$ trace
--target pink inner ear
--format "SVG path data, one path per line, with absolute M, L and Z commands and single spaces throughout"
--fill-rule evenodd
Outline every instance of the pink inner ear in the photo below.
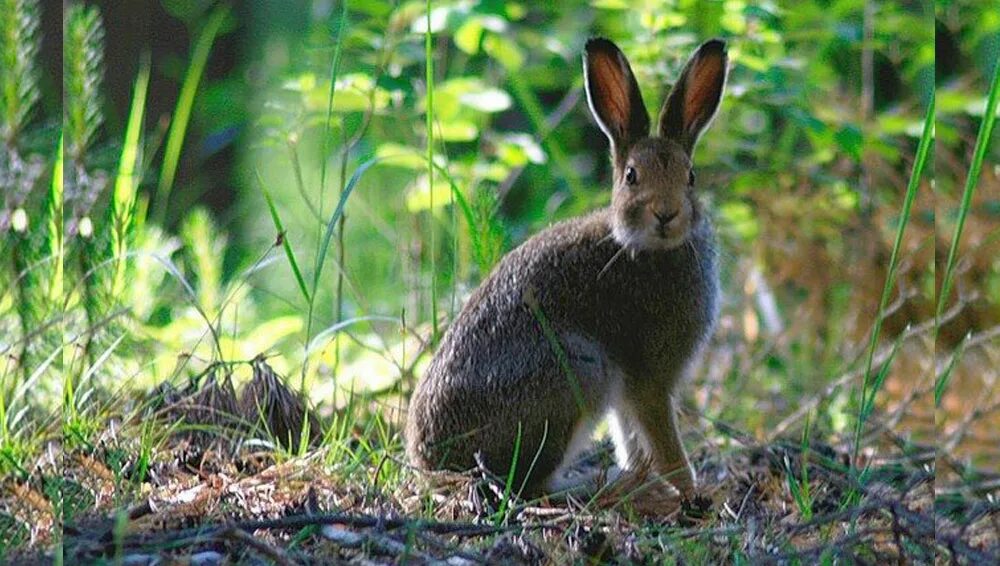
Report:
M 706 120 L 716 97 L 714 91 L 718 90 L 724 71 L 724 59 L 716 56 L 703 57 L 696 63 L 687 80 L 685 91 L 684 118 L 683 120 L 685 128 L 689 129 L 698 122 Z
M 602 114 L 601 118 L 608 122 L 606 125 L 622 134 L 628 121 L 629 94 L 626 89 L 626 81 L 620 65 L 611 57 L 602 54 L 595 57 L 591 63 L 592 83 L 599 90 L 598 103 L 598 109 Z

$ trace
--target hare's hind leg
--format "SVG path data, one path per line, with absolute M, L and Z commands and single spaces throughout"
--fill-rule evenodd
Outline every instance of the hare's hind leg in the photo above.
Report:
M 530 390 L 536 395 L 530 399 L 510 400 L 507 411 L 512 407 L 522 408 L 517 415 L 510 415 L 505 423 L 499 426 L 508 431 L 518 431 L 519 439 L 516 434 L 497 443 L 497 438 L 483 438 L 483 444 L 488 452 L 493 452 L 491 460 L 498 463 L 498 468 L 509 471 L 510 466 L 500 462 L 500 458 L 506 458 L 506 462 L 516 461 L 515 489 L 524 495 L 531 496 L 563 490 L 573 482 L 559 482 L 567 467 L 588 445 L 595 422 L 593 411 L 579 408 L 574 397 L 564 388 L 537 387 Z M 511 458 L 510 447 L 517 445 L 519 450 L 515 458 Z M 547 379 L 539 380 L 553 383 L 550 374 Z
M 546 409 L 546 415 L 568 411 L 573 415 L 571 427 L 561 439 L 555 452 L 559 456 L 557 465 L 545 471 L 542 490 L 549 493 L 574 493 L 583 496 L 595 493 L 603 486 L 604 470 L 578 466 L 580 456 L 592 443 L 592 434 L 602 414 L 607 408 L 613 390 L 617 389 L 620 376 L 614 370 L 601 346 L 585 336 L 568 333 L 560 336 L 556 356 L 557 360 L 545 382 L 554 384 L 559 393 L 544 395 L 540 398 L 560 398 L 554 406 Z
M 588 468 L 581 468 L 578 461 L 586 448 L 592 444 L 592 435 L 597 423 L 597 419 L 591 415 L 580 419 L 557 467 L 548 477 L 545 482 L 545 491 L 554 494 L 566 494 L 571 493 L 586 497 L 593 494 L 599 489 L 601 470 Z

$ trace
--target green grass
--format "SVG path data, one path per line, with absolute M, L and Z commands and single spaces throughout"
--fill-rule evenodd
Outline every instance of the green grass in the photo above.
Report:
M 934 97 L 932 97 L 926 111 L 921 135 L 904 199 L 878 308 L 876 312 L 864 367 L 863 379 L 858 396 L 858 414 L 854 430 L 852 466 L 857 466 L 864 426 L 874 407 L 877 395 L 883 385 L 899 342 L 894 347 L 893 354 L 877 375 L 872 376 L 872 369 L 875 352 L 878 347 L 885 310 L 895 288 L 896 276 L 902 244 L 914 201 L 923 178 L 923 171 L 930 159 L 930 150 L 933 142 L 935 111 Z
M 784 463 L 787 473 L 787 484 L 802 517 L 806 522 L 813 518 L 813 500 L 810 494 L 809 469 L 809 456 L 811 424 L 811 420 L 807 417 L 803 430 L 800 448 L 802 452 L 800 465 L 801 471 L 797 478 L 790 463 L 786 458 Z
M 997 106 L 1000 101 L 1000 57 L 998 57 L 994 68 L 992 80 L 973 152 L 973 156 L 966 179 L 953 232 L 951 236 L 949 248 L 936 305 L 936 315 L 935 338 L 941 330 L 942 317 L 950 302 L 955 279 L 959 250 L 966 220 L 972 207 L 972 200 L 981 175 L 982 167 L 987 155 L 996 119 Z M 955 370 L 965 351 L 965 345 L 970 336 L 968 334 L 954 351 L 943 371 L 936 376 L 934 392 L 934 404 L 939 410 Z
M 432 328 L 431 344 L 437 343 L 439 335 L 436 274 L 437 276 L 437 255 L 435 237 L 434 200 L 433 182 L 434 176 L 434 65 L 433 38 L 431 17 L 432 13 L 432 0 L 427 0 L 425 14 L 427 28 L 424 35 L 425 78 L 426 86 L 426 109 L 425 114 L 427 174 L 430 199 L 428 228 L 429 248 L 429 258 L 431 278 L 430 286 L 431 308 L 430 312 Z
M 503 493 L 499 507 L 493 518 L 494 525 L 498 526 L 504 523 L 507 519 L 507 512 L 511 501 L 511 497 L 514 493 L 514 486 L 517 469 L 517 465 L 521 452 L 521 446 L 523 431 L 520 421 L 515 438 L 513 450 L 509 467 L 503 486 Z
M 286 235 L 286 231 L 270 193 L 269 193 L 266 188 L 258 170 L 256 173 L 259 185 L 266 201 L 269 211 L 280 241 L 283 251 L 298 285 L 300 291 L 307 304 L 311 304 L 311 295 L 307 287 L 294 252 Z
M 207 61 L 216 37 L 230 13 L 230 7 L 226 4 L 221 4 L 214 9 L 208 17 L 204 27 L 196 40 L 189 64 L 184 76 L 180 92 L 172 118 L 160 171 L 155 203 L 152 209 L 155 221 L 162 225 L 167 216 L 167 209 L 188 127 L 189 122 L 197 91 L 206 67 Z
M 978 184 L 982 167 L 987 155 L 996 119 L 997 106 L 1000 101 L 1000 58 L 998 58 L 995 65 L 982 120 L 977 137 L 972 159 L 966 179 L 956 222 L 950 244 L 936 309 L 937 318 L 940 318 L 949 301 L 953 284 L 959 248 L 966 220 L 972 205 L 972 198 Z

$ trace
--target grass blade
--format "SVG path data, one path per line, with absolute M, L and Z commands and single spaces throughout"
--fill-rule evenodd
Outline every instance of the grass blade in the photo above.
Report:
M 431 295 L 431 317 L 432 327 L 431 344 L 436 343 L 439 332 L 437 316 L 436 271 L 435 228 L 433 212 L 434 208 L 433 193 L 434 166 L 433 161 L 434 137 L 433 131 L 434 115 L 433 36 L 431 21 L 432 1 L 426 1 L 425 61 L 427 97 L 426 112 L 426 134 L 427 170 L 430 201 L 429 208 L 430 221 L 429 226 L 429 249 L 431 273 L 430 291 Z
M 184 276 L 180 269 L 170 258 L 157 254 L 149 254 L 151 258 L 164 267 L 168 274 L 181 284 L 189 298 L 192 306 L 198 313 L 204 321 L 212 337 L 215 350 L 219 360 L 223 360 L 224 358 L 220 342 L 219 333 L 215 327 L 211 318 L 202 306 L 197 293 L 194 288 Z
M 128 337 L 128 333 L 123 333 L 109 345 L 103 351 L 88 367 L 76 385 L 78 386 L 82 385 L 91 379 L 110 357 L 121 342 Z
M 887 358 L 867 391 L 867 397 L 862 397 L 861 407 L 859 413 L 861 422 L 867 421 L 874 409 L 877 394 L 881 389 L 886 379 L 898 352 L 906 335 L 906 332 L 900 334 L 891 349 Z
M 954 352 L 947 366 L 936 379 L 934 392 L 935 408 L 940 408 L 942 399 L 950 381 L 951 377 L 961 358 L 964 353 L 966 345 L 970 337 L 968 333 L 965 338 L 960 342 L 957 348 Z
M 309 344 L 312 337 L 313 316 L 315 307 L 315 298 L 318 293 L 318 287 L 326 257 L 328 255 L 333 235 L 337 222 L 342 215 L 348 198 L 365 172 L 381 160 L 381 158 L 375 157 L 366 161 L 356 168 L 351 178 L 345 185 L 341 193 L 337 206 L 326 224 L 325 230 L 317 250 L 312 283 L 312 293 L 308 302 L 307 321 L 305 343 Z M 302 365 L 300 384 L 300 390 L 304 390 L 305 384 L 305 379 L 308 369 L 308 358 Z
M 381 160 L 381 158 L 372 158 L 360 165 L 355 171 L 348 183 L 346 184 L 335 209 L 326 225 L 326 229 L 322 240 L 318 250 L 314 272 L 313 281 L 313 293 L 315 294 L 318 286 L 326 256 L 327 256 L 337 221 L 342 214 L 348 198 L 363 175 L 366 171 Z
M 474 252 L 480 259 L 483 255 L 483 249 L 480 235 L 476 229 L 476 222 L 474 213 L 468 201 L 459 188 L 451 175 L 445 167 L 435 163 L 433 166 L 442 176 L 448 183 L 453 200 L 458 206 L 469 227 L 469 234 L 473 247 Z
M 63 263 L 65 246 L 64 237 L 64 178 L 63 174 L 64 156 L 64 136 L 61 132 L 56 151 L 56 158 L 52 169 L 53 175 L 48 197 L 47 230 L 47 237 L 45 255 L 52 258 L 54 264 L 52 268 L 52 279 L 50 283 L 49 298 L 52 305 L 57 305 L 63 300 L 64 276 L 64 267 Z
M 163 223 L 181 152 L 196 93 L 207 62 L 208 56 L 215 39 L 230 9 L 228 5 L 221 5 L 212 12 L 195 45 L 190 64 L 185 74 L 180 93 L 169 131 L 156 196 L 154 212 L 159 223 Z
M 311 298 L 293 250 L 286 235 L 286 231 L 284 227 L 270 193 L 266 189 L 262 178 L 259 171 L 255 171 L 257 178 L 270 212 L 271 217 L 282 243 L 282 246 L 300 290 L 307 303 L 310 303 Z
M 967 177 L 949 252 L 936 311 L 936 318 L 940 320 L 952 288 L 959 245 L 968 213 L 986 155 L 996 118 L 997 107 L 1000 96 L 1000 57 L 998 57 L 994 68 L 994 72 L 985 110 L 978 134 L 972 162 Z M 935 332 L 939 331 L 939 325 Z
M 523 432 L 521 423 L 518 422 L 517 434 L 515 438 L 511 463 L 505 481 L 502 499 L 500 506 L 496 513 L 494 521 L 494 526 L 499 527 L 505 520 L 511 500 L 512 488 L 516 474 L 517 464 L 520 456 L 522 436 Z
M 327 102 L 326 117 L 323 134 L 323 153 L 321 157 L 321 172 L 319 205 L 321 215 L 323 210 L 328 164 L 330 153 L 329 143 L 331 138 L 330 128 L 333 112 L 333 104 L 336 87 L 336 83 L 339 73 L 343 41 L 344 24 L 347 18 L 347 0 L 341 0 L 341 15 L 336 38 L 336 46 L 331 64 L 329 94 Z
M 7 405 L 10 408 L 22 400 L 26 395 L 28 391 L 32 390 L 36 386 L 39 379 L 62 352 L 66 344 L 60 344 L 40 363 L 35 367 L 25 380 L 16 388 L 14 393 Z
M 922 133 L 918 146 L 900 217 L 879 305 L 876 316 L 866 359 L 863 381 L 859 399 L 859 412 L 855 429 L 851 466 L 856 466 L 862 431 L 867 417 L 863 410 L 866 399 L 873 398 L 877 392 L 873 385 L 881 386 L 881 380 L 873 384 L 871 374 L 875 351 L 877 347 L 885 310 L 895 284 L 895 277 L 903 238 L 924 169 L 929 157 L 934 134 L 935 100 L 932 96 L 926 112 Z
M 398 318 L 381 315 L 366 315 L 349 319 L 336 323 L 317 333 L 310 341 L 306 349 L 305 355 L 308 356 L 318 348 L 323 340 L 327 337 L 335 334 L 346 328 L 359 323 L 377 321 L 395 323 L 399 322 Z

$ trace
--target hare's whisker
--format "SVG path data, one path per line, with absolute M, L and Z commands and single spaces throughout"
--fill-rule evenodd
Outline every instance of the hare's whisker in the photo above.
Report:
M 697 264 L 701 265 L 701 260 L 697 248 L 694 244 L 693 240 L 691 238 L 687 238 L 686 244 L 692 251 L 695 257 Z
M 627 246 L 622 246 L 609 260 L 606 264 L 600 271 L 597 276 L 597 279 L 600 279 L 603 275 L 622 254 L 627 250 Z

